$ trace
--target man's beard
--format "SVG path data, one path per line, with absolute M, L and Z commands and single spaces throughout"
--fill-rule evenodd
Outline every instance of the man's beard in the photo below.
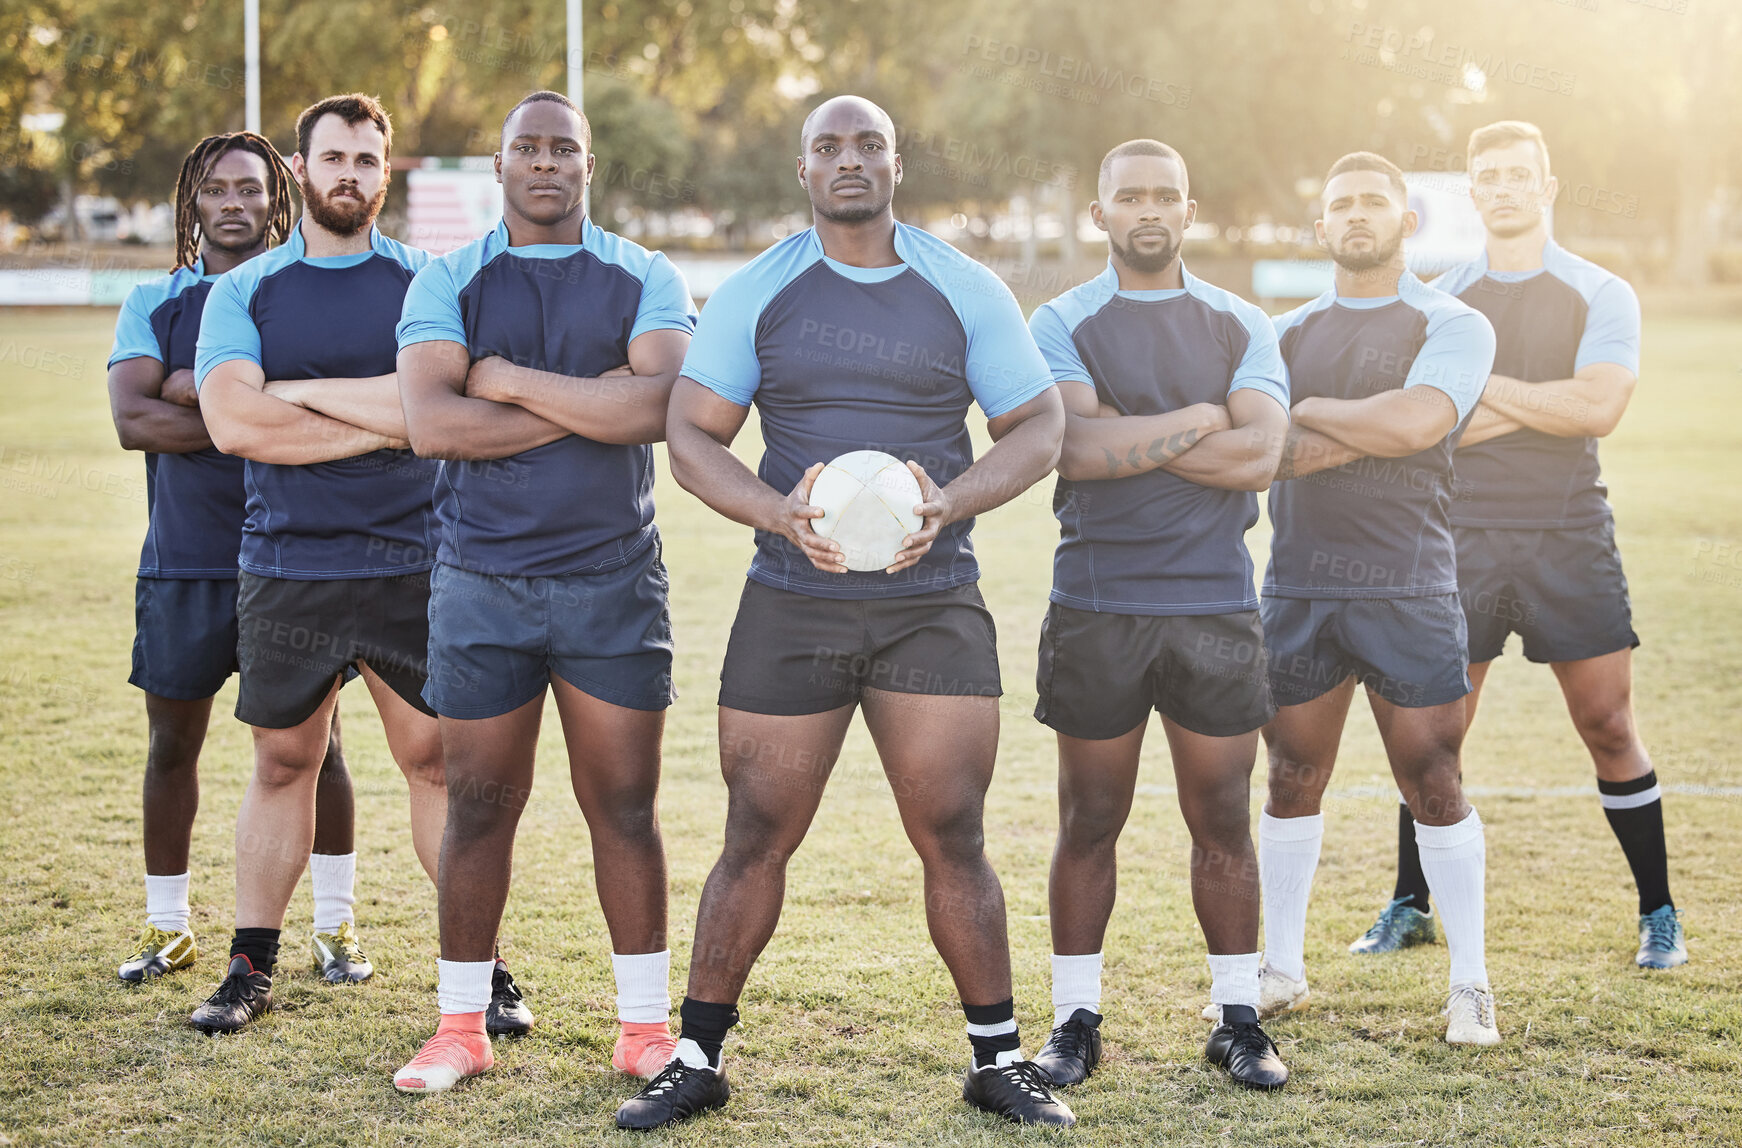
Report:
M 813 205 L 815 213 L 822 218 L 837 223 L 850 224 L 864 222 L 873 218 L 888 209 L 892 201 L 892 195 L 878 202 L 872 202 L 862 197 L 858 199 L 828 207 Z
M 1154 254 L 1148 254 L 1137 251 L 1134 245 L 1129 248 L 1123 246 L 1109 234 L 1108 238 L 1111 249 L 1127 267 L 1136 272 L 1146 274 L 1158 273 L 1166 269 L 1179 254 L 1182 240 L 1176 239 Z
M 387 192 L 385 180 L 371 201 L 365 202 L 357 199 L 333 195 L 323 196 L 305 176 L 300 182 L 306 212 L 319 226 L 341 237 L 350 237 L 368 228 L 375 220 L 384 202 Z
M 1375 236 L 1374 247 L 1366 254 L 1350 254 L 1331 248 L 1332 258 L 1337 265 L 1346 271 L 1358 273 L 1369 271 L 1388 265 L 1395 259 L 1401 247 L 1402 235 L 1400 230 L 1390 238 L 1389 242 L 1382 243 Z

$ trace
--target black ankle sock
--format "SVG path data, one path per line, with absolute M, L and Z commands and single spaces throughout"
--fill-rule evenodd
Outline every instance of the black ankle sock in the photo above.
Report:
M 1599 779 L 1597 783 L 1605 815 L 1622 848 L 1634 876 L 1638 892 L 1639 914 L 1644 915 L 1673 903 L 1669 892 L 1661 794 L 1656 792 L 1658 781 L 1654 770 L 1640 778 L 1623 782 L 1609 782 Z M 1643 804 L 1634 804 L 1647 792 L 1652 792 L 1651 800 Z
M 1221 1018 L 1223 1023 L 1232 1024 L 1254 1024 L 1258 1022 L 1258 1015 L 1256 1009 L 1250 1006 L 1231 1005 L 1225 1004 L 1221 1006 Z
M 962 1005 L 968 1024 L 974 1026 L 999 1026 L 1010 1023 L 1010 1031 L 991 1035 L 969 1034 L 976 1067 L 987 1067 L 995 1064 L 999 1053 L 1017 1050 L 1020 1045 L 1020 1035 L 1014 1024 L 1013 998 L 990 1005 Z
M 686 1038 L 697 1044 L 708 1058 L 711 1066 L 718 1067 L 727 1033 L 740 1019 L 735 1005 L 700 1001 L 686 996 L 680 1006 L 680 1038 Z
M 234 934 L 230 952 L 232 958 L 239 955 L 246 957 L 255 971 L 271 975 L 274 969 L 280 944 L 281 930 L 262 928 L 237 928 Z
M 1405 899 L 1411 907 L 1423 913 L 1430 911 L 1430 893 L 1425 875 L 1421 867 L 1420 856 L 1416 841 L 1414 818 L 1407 804 L 1399 803 L 1399 826 L 1397 876 L 1393 899 Z

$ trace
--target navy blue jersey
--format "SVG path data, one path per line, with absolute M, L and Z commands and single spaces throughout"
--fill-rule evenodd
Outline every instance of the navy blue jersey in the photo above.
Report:
M 1459 422 L 1442 439 L 1422 451 L 1400 458 L 1362 457 L 1344 465 L 1272 485 L 1269 506 L 1275 530 L 1264 590 L 1267 596 L 1290 598 L 1407 598 L 1457 591 L 1455 554 L 1449 524 L 1453 448 L 1492 370 L 1494 333 L 1484 316 L 1452 297 L 1429 288 L 1406 271 L 1396 296 L 1375 299 L 1339 298 L 1334 289 L 1275 320 L 1294 402 L 1317 396 L 1349 401 L 1400 388 L 1429 385 L 1452 398 Z
M 812 228 L 785 239 L 730 276 L 707 302 L 682 372 L 730 402 L 759 409 L 764 447 L 758 477 L 782 493 L 792 490 L 808 467 L 852 451 L 873 449 L 919 463 L 941 488 L 974 461 L 965 415 L 975 401 L 989 419 L 1007 413 L 1052 387 L 1052 378 L 1011 293 L 992 272 L 923 230 L 897 223 L 893 240 L 901 263 L 888 268 L 859 268 L 829 260 Z M 826 598 L 857 599 L 905 596 L 937 591 L 978 580 L 970 538 L 972 519 L 946 526 L 919 563 L 894 575 L 879 571 L 836 574 L 818 570 L 783 536 L 759 531 L 749 577 L 768 586 Z
M 234 579 L 237 573 L 237 557 L 245 516 L 244 461 L 209 447 L 185 453 L 146 453 L 148 526 L 137 573 L 142 577 L 190 579 Z M 203 259 L 194 265 L 136 286 L 128 293 L 118 316 L 114 346 L 107 365 L 134 358 L 152 358 L 162 363 L 164 375 L 194 367 L 196 343 L 207 295 L 218 276 L 204 274 Z
M 1489 271 L 1487 254 L 1450 270 L 1433 285 L 1485 314 L 1496 331 L 1497 346 L 1494 373 L 1528 382 L 1561 380 L 1594 363 L 1615 363 L 1638 375 L 1641 319 L 1637 297 L 1625 281 L 1550 241 L 1543 248 L 1541 270 L 1518 272 Z M 1527 427 L 1456 451 L 1457 495 L 1450 520 L 1456 525 L 1488 528 L 1553 529 L 1588 526 L 1608 521 L 1612 515 L 1601 476 L 1596 437 L 1558 437 Z
M 460 343 L 474 361 L 492 355 L 541 371 L 591 379 L 628 362 L 628 344 L 644 332 L 664 329 L 694 331 L 695 308 L 681 274 L 667 259 L 584 221 L 581 245 L 510 245 L 505 222 L 481 239 L 440 258 L 419 272 L 406 296 L 397 336 L 400 348 L 429 340 Z M 653 538 L 653 450 L 647 445 L 608 444 L 574 435 L 495 461 L 442 461 L 434 501 L 442 532 L 436 558 L 445 564 L 494 575 L 549 576 L 616 569 L 636 556 Z
M 1111 264 L 1101 275 L 1036 309 L 1029 326 L 1059 386 L 1092 386 L 1099 401 L 1125 415 L 1160 415 L 1202 402 L 1225 405 L 1232 391 L 1254 388 L 1289 409 L 1288 385 L 1273 324 L 1261 309 L 1184 271 L 1183 290 L 1121 291 Z M 1217 614 L 1258 608 L 1253 565 L 1243 537 L 1259 517 L 1255 493 L 1206 487 L 1158 468 L 1144 473 L 1106 480 L 1058 480 L 1053 501 L 1060 528 L 1051 601 L 1080 609 L 1138 615 Z
M 371 227 L 371 251 L 345 256 L 308 258 L 300 224 L 287 242 L 222 276 L 210 292 L 200 329 L 195 372 L 200 385 L 218 364 L 242 359 L 259 365 L 268 381 L 320 378 L 370 378 L 396 371 L 396 329 L 407 287 L 431 256 L 387 238 Z M 426 571 L 432 565 L 434 541 L 433 483 L 438 465 L 404 450 L 379 450 L 350 458 L 307 465 L 246 463 L 247 515 L 240 551 L 240 569 L 266 577 L 311 580 L 377 577 Z

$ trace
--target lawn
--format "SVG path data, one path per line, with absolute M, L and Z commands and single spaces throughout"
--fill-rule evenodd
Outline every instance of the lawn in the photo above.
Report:
M 1201 1060 L 1208 973 L 1185 879 L 1187 846 L 1158 729 L 1121 854 L 1122 895 L 1107 941 L 1105 1065 L 1069 1098 L 1082 1121 L 1073 1133 L 1015 1129 L 965 1108 L 958 1093 L 967 1051 L 960 1012 L 925 934 L 918 869 L 863 731 L 855 728 L 807 844 L 792 861 L 783 925 L 753 974 L 727 1057 L 735 1094 L 729 1109 L 651 1138 L 678 1144 L 995 1144 L 1048 1141 L 1106 1144 L 1622 1144 L 1742 1142 L 1742 994 L 1737 993 L 1742 871 L 1728 851 L 1742 835 L 1742 500 L 1741 322 L 1661 315 L 1648 305 L 1644 376 L 1630 414 L 1603 450 L 1643 644 L 1635 658 L 1639 720 L 1665 786 L 1673 890 L 1687 917 L 1692 964 L 1664 975 L 1633 968 L 1635 894 L 1550 674 L 1511 651 L 1493 671 L 1464 761 L 1469 790 L 1489 829 L 1489 958 L 1505 1043 L 1481 1052 L 1443 1045 L 1444 945 L 1374 960 L 1345 953 L 1390 891 L 1396 801 L 1370 719 L 1357 705 L 1333 789 L 1306 944 L 1314 1007 L 1271 1028 L 1294 1074 L 1280 1095 L 1241 1093 Z M 565 785 L 560 740 L 547 731 L 541 782 L 523 821 L 502 944 L 540 1022 L 531 1037 L 497 1045 L 497 1069 L 449 1094 L 420 1100 L 395 1093 L 389 1077 L 430 1031 L 435 1015 L 435 898 L 411 851 L 402 784 L 362 689 L 344 692 L 345 737 L 358 798 L 358 924 L 378 975 L 363 987 L 331 989 L 307 971 L 307 882 L 290 908 L 276 1013 L 242 1036 L 213 1041 L 184 1023 L 215 982 L 231 922 L 233 825 L 250 764 L 246 731 L 231 719 L 235 681 L 220 696 L 206 750 L 193 858 L 194 929 L 207 949 L 196 969 L 129 991 L 113 975 L 142 919 L 139 788 L 145 725 L 141 695 L 127 684 L 135 565 L 145 520 L 143 462 L 116 447 L 103 384 L 113 311 L 0 309 L 0 1048 L 0 1144 L 176 1143 L 441 1144 L 640 1141 L 612 1129 L 611 1112 L 635 1085 L 607 1066 L 614 1032 L 608 941 L 595 900 L 585 826 Z M 1036 1050 L 1050 1021 L 1045 877 L 1056 823 L 1051 735 L 1031 719 L 1035 646 L 1056 535 L 1046 484 L 982 520 L 975 537 L 1003 644 L 1005 729 L 987 816 L 989 850 L 1005 886 L 1025 1047 Z M 751 539 L 662 477 L 659 512 L 672 579 L 681 699 L 668 716 L 662 814 L 670 860 L 674 998 L 681 995 L 697 896 L 719 846 L 725 801 L 714 744 L 714 686 Z

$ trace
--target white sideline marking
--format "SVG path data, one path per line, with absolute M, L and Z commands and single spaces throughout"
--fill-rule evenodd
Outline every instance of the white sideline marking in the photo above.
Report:
M 1545 787 L 1472 785 L 1463 787 L 1466 796 L 1527 799 L 1546 798 L 1593 798 L 1599 796 L 1595 786 L 1549 786 Z M 1338 788 L 1334 786 L 1325 793 L 1325 800 L 1344 800 L 1399 799 L 1396 787 L 1377 785 L 1356 785 Z M 1742 786 L 1720 786 L 1689 784 L 1660 786 L 1665 793 L 1677 796 L 1707 798 L 1742 798 Z M 1174 796 L 1177 792 L 1176 786 L 1159 784 L 1141 784 L 1136 787 L 1136 794 L 1144 796 Z M 1260 777 L 1254 789 L 1262 789 L 1262 781 Z

